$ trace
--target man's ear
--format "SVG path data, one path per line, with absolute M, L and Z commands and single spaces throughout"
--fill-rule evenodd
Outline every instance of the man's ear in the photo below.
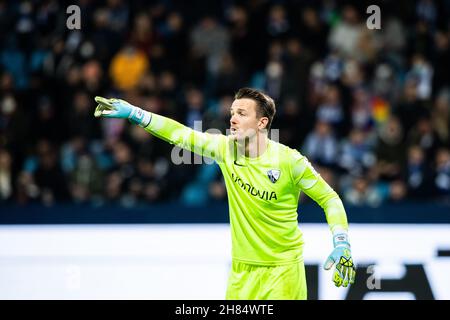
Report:
M 261 131 L 263 129 L 267 129 L 267 127 L 269 120 L 267 117 L 261 117 L 259 120 L 258 127 Z

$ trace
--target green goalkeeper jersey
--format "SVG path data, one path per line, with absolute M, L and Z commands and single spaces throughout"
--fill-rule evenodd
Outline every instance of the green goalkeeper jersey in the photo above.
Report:
M 221 168 L 227 189 L 232 240 L 232 260 L 257 265 L 281 265 L 301 261 L 303 244 L 302 233 L 298 227 L 297 210 L 300 195 L 302 191 L 314 200 L 324 209 L 328 223 L 332 232 L 348 228 L 346 214 L 341 201 L 337 194 L 312 167 L 308 160 L 297 151 L 268 139 L 268 146 L 263 154 L 253 158 L 238 154 L 235 140 L 231 137 L 195 131 L 173 120 L 153 113 L 150 123 L 145 129 L 154 135 L 170 143 L 215 160 Z

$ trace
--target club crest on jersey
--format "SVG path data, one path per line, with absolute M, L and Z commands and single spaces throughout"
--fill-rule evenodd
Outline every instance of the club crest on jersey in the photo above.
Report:
M 267 172 L 268 177 L 272 183 L 276 183 L 279 178 L 281 173 L 281 171 L 276 169 L 272 169 L 268 171 Z

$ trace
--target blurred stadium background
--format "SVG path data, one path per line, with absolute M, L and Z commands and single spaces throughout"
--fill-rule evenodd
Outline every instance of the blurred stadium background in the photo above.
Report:
M 215 128 L 225 133 L 234 92 L 243 85 L 263 89 L 277 101 L 277 114 L 272 128 L 279 128 L 279 141 L 305 154 L 344 200 L 350 223 L 350 235 L 358 268 L 357 282 L 351 289 L 332 289 L 331 274 L 321 271 L 321 265 L 332 245 L 323 212 L 307 198 L 301 198 L 298 218 L 306 239 L 305 255 L 310 299 L 450 299 L 450 72 L 450 0 L 349 1 L 323 0 L 176 1 L 0 1 L 0 299 L 30 298 L 87 299 L 223 299 L 230 260 L 226 191 L 217 165 L 172 163 L 172 147 L 123 120 L 93 118 L 94 96 L 120 97 L 153 112 L 169 116 L 191 127 L 201 119 L 202 129 Z M 368 29 L 366 8 L 375 3 L 381 9 L 381 30 Z M 73 4 L 80 7 L 81 29 L 68 30 L 66 8 Z

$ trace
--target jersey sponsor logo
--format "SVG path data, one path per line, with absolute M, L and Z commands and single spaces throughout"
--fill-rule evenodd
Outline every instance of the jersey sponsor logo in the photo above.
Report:
M 257 197 L 263 200 L 266 200 L 271 201 L 272 199 L 277 200 L 277 197 L 276 192 L 272 191 L 262 191 L 257 189 L 253 186 L 248 183 L 246 183 L 239 178 L 239 177 L 234 175 L 234 173 L 232 173 L 232 178 L 234 183 L 236 183 L 239 187 L 247 192 L 251 195 L 255 197 Z
M 267 172 L 268 178 L 269 178 L 272 183 L 273 183 L 277 182 L 281 174 L 281 171 L 277 169 L 272 169 L 268 171 Z

